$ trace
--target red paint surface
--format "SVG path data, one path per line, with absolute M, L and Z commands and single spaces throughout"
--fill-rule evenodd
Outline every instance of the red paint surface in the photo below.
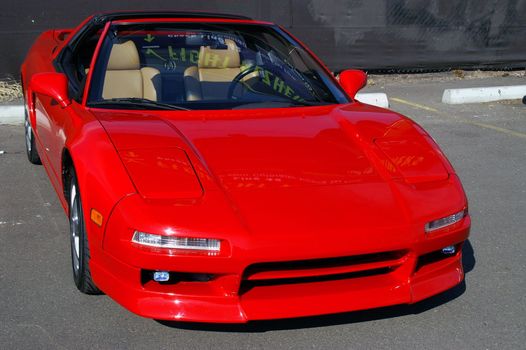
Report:
M 396 113 L 356 102 L 345 105 L 257 110 L 189 111 L 137 111 L 90 109 L 74 101 L 64 109 L 42 94 L 33 94 L 29 81 L 35 73 L 56 71 L 51 63 L 56 42 L 54 31 L 41 34 L 21 68 L 26 102 L 43 164 L 66 212 L 68 208 L 63 194 L 62 165 L 64 152 L 71 154 L 78 177 L 92 256 L 90 262 L 94 281 L 108 295 L 133 312 L 150 318 L 214 322 L 231 322 L 324 314 L 415 302 L 441 292 L 461 282 L 463 278 L 461 253 L 421 266 L 417 264 L 419 257 L 452 244 L 460 245 L 469 236 L 470 216 L 459 223 L 426 236 L 424 226 L 427 222 L 453 214 L 468 206 L 459 178 L 438 147 L 424 131 L 412 121 Z M 215 256 L 141 247 L 130 242 L 134 230 L 159 234 L 222 239 L 222 252 Z M 359 256 L 403 250 L 403 258 L 327 267 L 324 262 L 295 270 L 267 269 L 249 278 L 244 272 L 253 264 Z M 210 274 L 214 276 L 209 282 L 184 281 L 167 286 L 152 282 L 141 284 L 141 269 Z M 94 207 L 105 219 L 100 227 L 89 220 L 89 211 Z M 287 283 L 286 278 L 324 277 Z

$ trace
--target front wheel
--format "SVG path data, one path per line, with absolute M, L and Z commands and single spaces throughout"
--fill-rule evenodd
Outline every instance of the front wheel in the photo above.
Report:
M 97 288 L 92 279 L 89 265 L 90 257 L 90 252 L 85 225 L 82 205 L 77 178 L 74 169 L 69 170 L 70 177 L 69 204 L 70 208 L 69 213 L 71 248 L 72 265 L 74 281 L 77 287 L 82 293 L 89 294 L 101 294 L 101 291 Z

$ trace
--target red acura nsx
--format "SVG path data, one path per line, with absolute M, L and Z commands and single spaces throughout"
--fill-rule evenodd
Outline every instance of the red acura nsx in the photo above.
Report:
M 296 38 L 279 25 L 239 16 L 178 12 L 121 12 L 91 16 L 75 29 L 51 30 L 39 35 L 21 68 L 26 110 L 25 131 L 27 155 L 32 164 L 42 163 L 69 219 L 73 276 L 79 291 L 90 294 L 105 293 L 133 313 L 154 319 L 228 323 L 327 314 L 417 302 L 455 286 L 463 280 L 462 247 L 470 228 L 467 200 L 457 174 L 432 138 L 417 123 L 392 111 L 361 103 L 353 98 L 367 81 L 363 71 L 343 70 L 338 79 Z

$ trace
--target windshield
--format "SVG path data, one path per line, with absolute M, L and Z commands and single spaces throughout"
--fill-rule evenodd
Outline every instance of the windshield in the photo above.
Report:
M 285 33 L 275 26 L 223 23 L 204 24 L 200 23 L 135 23 L 131 24 L 112 24 L 103 42 L 93 75 L 88 98 L 88 105 L 106 108 L 141 109 L 167 109 L 171 106 L 178 110 L 207 109 L 261 108 L 320 105 L 350 102 L 342 90 L 326 72 L 307 52 Z

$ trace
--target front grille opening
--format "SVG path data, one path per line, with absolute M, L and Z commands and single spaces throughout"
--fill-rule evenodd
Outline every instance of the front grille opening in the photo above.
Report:
M 391 273 L 395 268 L 382 268 L 364 271 L 340 274 L 319 276 L 305 277 L 281 279 L 257 280 L 252 281 L 248 280 L 243 280 L 240 287 L 239 294 L 242 295 L 248 292 L 253 288 L 258 287 L 281 285 L 283 285 L 323 282 L 328 281 L 335 281 L 356 278 L 374 276 Z
M 415 270 L 415 273 L 424 267 L 438 262 L 444 260 L 453 258 L 459 255 L 461 251 L 462 244 L 455 245 L 456 253 L 449 255 L 442 253 L 442 249 L 420 256 L 418 259 Z
M 199 273 L 172 272 L 169 272 L 170 277 L 168 281 L 164 282 L 157 282 L 153 280 L 153 275 L 156 270 L 141 270 L 141 284 L 145 285 L 150 282 L 159 284 L 164 285 L 171 285 L 176 284 L 182 282 L 207 282 L 211 281 L 215 277 L 213 274 Z
M 276 262 L 258 263 L 248 266 L 243 273 L 239 293 L 241 295 L 256 287 L 283 285 L 311 283 L 334 281 L 387 274 L 395 270 L 404 263 L 408 252 L 407 250 L 394 251 L 330 258 Z
M 243 280 L 247 280 L 250 276 L 260 272 L 273 271 L 313 270 L 317 269 L 341 267 L 358 265 L 372 263 L 394 261 L 402 258 L 407 254 L 407 250 L 400 250 L 398 251 L 384 252 L 343 257 L 301 260 L 278 262 L 258 263 L 251 265 L 245 269 L 243 276 Z

